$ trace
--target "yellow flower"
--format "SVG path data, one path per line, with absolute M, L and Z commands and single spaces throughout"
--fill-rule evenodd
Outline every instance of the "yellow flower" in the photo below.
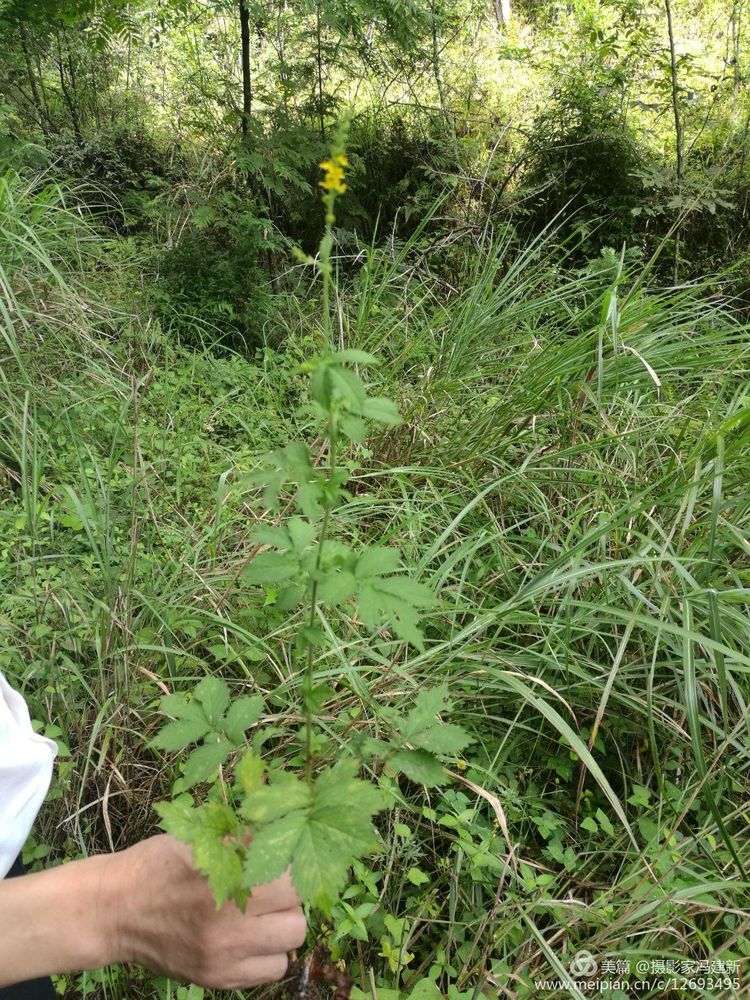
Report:
M 348 157 L 344 154 L 337 154 L 333 158 L 322 161 L 319 165 L 325 172 L 325 177 L 319 184 L 324 190 L 342 194 L 346 191 L 347 186 L 344 181 L 344 169 L 348 164 Z

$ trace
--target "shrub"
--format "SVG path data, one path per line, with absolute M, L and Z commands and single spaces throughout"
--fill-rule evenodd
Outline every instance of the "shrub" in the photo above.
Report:
M 643 156 L 635 137 L 623 119 L 611 94 L 603 87 L 596 87 L 588 82 L 575 79 L 560 90 L 535 120 L 524 188 L 532 194 L 522 201 L 522 213 L 532 231 L 539 231 L 568 206 L 566 216 L 578 224 L 597 223 L 594 239 L 597 249 L 608 244 L 618 245 L 635 238 L 637 230 L 632 212 L 644 194 L 639 174 L 643 169 Z
M 269 222 L 263 218 L 236 193 L 226 190 L 212 199 L 193 205 L 190 219 L 174 245 L 163 252 L 160 259 L 157 279 L 152 293 L 156 310 L 164 323 L 189 340 L 207 339 L 213 342 L 220 341 L 233 347 L 251 347 L 259 343 L 266 312 L 269 290 L 269 279 L 261 264 L 261 256 L 278 244 L 269 234 Z

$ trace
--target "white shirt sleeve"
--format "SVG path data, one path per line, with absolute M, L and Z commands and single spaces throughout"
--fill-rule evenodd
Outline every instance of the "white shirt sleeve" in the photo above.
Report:
M 12 689 L 0 673 L 0 879 L 6 875 L 27 839 L 38 811 L 48 791 L 57 748 L 53 741 L 35 733 L 32 728 L 28 709 L 21 695 Z

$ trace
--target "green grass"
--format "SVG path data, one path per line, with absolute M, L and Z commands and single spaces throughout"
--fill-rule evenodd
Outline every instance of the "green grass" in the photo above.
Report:
M 389 634 L 369 638 L 353 619 L 338 621 L 315 670 L 336 689 L 322 716 L 332 751 L 354 732 L 378 730 L 378 705 L 405 706 L 420 687 L 445 679 L 459 705 L 456 717 L 476 738 L 450 790 L 438 795 L 405 783 L 382 830 L 383 853 L 354 875 L 350 906 L 373 902 L 365 941 L 344 937 L 334 944 L 353 967 L 359 987 L 408 988 L 429 973 L 446 995 L 536 997 L 533 979 L 555 977 L 579 949 L 624 959 L 745 959 L 740 989 L 642 993 L 647 996 L 740 996 L 750 982 L 747 905 L 750 870 L 748 740 L 750 463 L 748 459 L 750 334 L 713 283 L 658 291 L 614 254 L 575 271 L 552 231 L 524 249 L 507 236 L 430 253 L 420 230 L 406 246 L 369 250 L 358 273 L 340 278 L 333 324 L 337 340 L 381 355 L 382 391 L 397 398 L 406 424 L 369 442 L 342 516 L 352 535 L 399 545 L 419 578 L 438 589 L 443 604 L 426 618 L 427 651 L 411 654 Z M 253 551 L 247 535 L 263 512 L 256 498 L 232 487 L 263 453 L 308 428 L 298 364 L 321 346 L 312 286 L 294 271 L 276 300 L 266 349 L 251 357 L 182 348 L 137 306 L 137 253 L 92 239 L 96 228 L 67 206 L 71 193 L 5 174 L 0 205 L 3 361 L 0 430 L 0 668 L 26 692 L 36 717 L 64 744 L 56 779 L 27 854 L 41 864 L 123 846 L 155 830 L 154 801 L 168 794 L 179 764 L 147 748 L 162 691 L 182 690 L 210 670 L 266 698 L 268 740 L 289 755 L 300 712 L 299 681 L 284 653 L 295 623 L 263 602 L 238 574 Z M 187 996 L 130 969 L 61 981 L 69 997 Z M 334 936 L 347 917 L 342 908 L 321 932 Z

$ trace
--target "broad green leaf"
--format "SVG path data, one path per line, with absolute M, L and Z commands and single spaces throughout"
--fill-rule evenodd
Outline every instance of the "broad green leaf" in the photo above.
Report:
M 422 979 L 415 984 L 409 994 L 408 1000 L 443 1000 L 443 995 L 434 981 L 430 979 Z M 473 996 L 473 991 L 470 991 L 470 996 Z
M 391 400 L 384 397 L 368 397 L 365 402 L 361 410 L 361 415 L 377 422 L 392 426 L 397 426 L 403 422 L 402 418 L 396 406 Z
M 287 523 L 287 529 L 294 551 L 299 555 L 307 548 L 312 545 L 316 538 L 316 527 L 308 521 L 300 517 L 296 516 L 289 519 Z
M 198 741 L 204 737 L 211 727 L 207 720 L 204 718 L 199 720 L 181 719 L 169 723 L 163 727 L 150 743 L 152 747 L 169 751 L 180 751 L 190 744 Z
M 228 710 L 224 724 L 224 732 L 235 745 L 241 744 L 244 740 L 246 731 L 257 722 L 263 713 L 264 703 L 261 695 L 254 696 L 243 696 L 234 700 Z
M 339 421 L 339 428 L 345 437 L 357 444 L 362 444 L 365 440 L 367 436 L 367 425 L 363 419 L 348 413 L 342 415 Z
M 299 561 L 295 554 L 264 551 L 255 556 L 243 572 L 243 579 L 249 584 L 275 584 L 293 577 L 299 573 Z
M 195 689 L 194 696 L 202 705 L 207 721 L 215 727 L 226 711 L 230 698 L 230 692 L 226 683 L 218 677 L 210 675 L 201 680 Z
M 246 855 L 244 866 L 244 883 L 247 888 L 266 883 L 279 876 L 289 867 L 295 849 L 308 818 L 304 811 L 294 811 L 264 826 L 254 834 Z
M 448 697 L 448 688 L 446 684 L 441 684 L 434 687 L 420 689 L 414 699 L 414 704 L 408 715 L 408 722 L 409 732 L 417 732 L 435 724 L 440 713 L 450 711 L 451 703 Z
M 405 774 L 407 778 L 417 783 L 432 786 L 440 785 L 446 783 L 446 776 L 443 768 L 439 761 L 431 754 L 423 750 L 401 750 L 389 757 L 389 763 Z
M 396 635 L 405 642 L 409 643 L 419 650 L 420 652 L 424 652 L 424 639 L 423 634 L 417 625 L 418 616 L 405 606 L 395 617 L 392 621 L 391 626 Z
M 385 578 L 381 577 L 372 583 L 377 589 L 415 607 L 433 607 L 439 603 L 438 599 L 429 587 L 406 576 L 396 576 Z
M 293 585 L 282 588 L 279 592 L 275 605 L 278 610 L 285 611 L 290 610 L 298 606 L 303 599 L 305 594 L 305 589 L 301 586 Z
M 430 876 L 419 868 L 413 867 L 406 872 L 406 878 L 413 884 L 417 886 L 429 883 L 430 879 Z
M 356 373 L 350 370 L 332 365 L 329 369 L 333 390 L 344 403 L 348 409 L 356 414 L 360 413 L 367 397 L 364 385 Z
M 242 864 L 239 853 L 240 847 L 238 842 L 226 839 L 237 832 L 237 822 L 231 807 L 220 803 L 209 803 L 197 810 L 199 823 L 193 838 L 193 859 L 195 866 L 207 876 L 208 882 L 216 900 L 217 908 L 228 898 L 236 897 L 241 889 L 242 873 Z
M 303 828 L 295 845 L 294 856 L 292 863 L 292 881 L 295 889 L 303 902 L 317 906 L 325 912 L 329 910 L 334 899 L 345 885 L 350 860 L 338 850 L 326 831 L 322 831 L 308 821 Z
M 215 776 L 220 766 L 224 763 L 232 749 L 232 744 L 227 740 L 222 738 L 217 741 L 207 743 L 192 752 L 185 765 L 184 775 L 185 787 L 189 788 L 201 782 L 210 780 Z
M 398 549 L 379 546 L 374 546 L 363 551 L 357 560 L 355 571 L 355 575 L 359 580 L 392 572 L 400 568 L 400 554 Z
M 193 806 L 179 801 L 171 802 L 157 802 L 154 807 L 161 820 L 159 826 L 166 832 L 185 843 L 192 843 L 197 825 L 196 815 L 197 811 Z
M 421 732 L 410 740 L 416 745 L 435 754 L 447 756 L 456 756 L 474 741 L 460 726 L 448 723 L 437 723 L 432 727 Z
M 253 824 L 265 824 L 277 819 L 291 811 L 309 807 L 311 800 L 311 789 L 307 784 L 292 776 L 288 776 L 260 788 L 246 797 L 241 807 L 242 816 Z
M 328 365 L 317 365 L 312 372 L 310 384 L 312 397 L 319 405 L 323 411 L 329 411 L 332 403 L 333 385 Z
M 373 815 L 385 806 L 384 797 L 377 787 L 356 777 L 356 762 L 344 761 L 324 771 L 318 776 L 313 787 L 313 802 L 307 814 L 307 820 L 294 851 L 292 862 L 292 878 L 297 891 L 305 902 L 315 902 L 326 909 L 345 884 L 348 870 L 353 861 L 373 851 L 378 845 L 371 819 Z
M 162 697 L 160 700 L 160 710 L 163 714 L 174 717 L 176 719 L 189 719 L 195 721 L 204 720 L 205 714 L 201 706 L 200 702 L 195 699 L 187 700 L 183 694 L 171 694 Z
M 614 828 L 608 816 L 599 808 L 596 812 L 596 818 L 602 830 L 609 836 L 614 836 Z
M 318 597 L 323 604 L 330 605 L 335 605 L 347 600 L 354 595 L 356 588 L 356 582 L 354 576 L 350 572 L 328 571 L 321 575 L 318 585 Z
M 246 795 L 254 793 L 262 787 L 265 768 L 262 758 L 253 751 L 248 751 L 242 757 L 235 767 L 234 775 L 237 783 Z
M 250 539 L 256 544 L 269 546 L 283 551 L 292 547 L 291 539 L 286 527 L 279 527 L 268 525 L 259 525 L 251 532 Z

